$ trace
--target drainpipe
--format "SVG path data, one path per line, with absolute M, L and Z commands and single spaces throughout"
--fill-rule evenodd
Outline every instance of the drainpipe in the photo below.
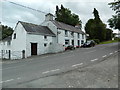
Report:
M 58 27 L 57 29 L 57 44 L 58 42 Z

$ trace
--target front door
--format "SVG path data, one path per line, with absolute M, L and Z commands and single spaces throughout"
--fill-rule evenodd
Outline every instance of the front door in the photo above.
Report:
M 37 55 L 37 43 L 31 43 L 31 55 Z
M 80 40 L 78 40 L 78 46 L 80 46 Z
M 11 51 L 9 49 L 9 59 L 11 59 Z
M 72 40 L 72 44 L 74 47 L 74 40 Z

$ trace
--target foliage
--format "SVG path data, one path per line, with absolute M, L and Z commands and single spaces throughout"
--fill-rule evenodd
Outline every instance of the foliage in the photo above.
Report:
M 112 19 L 111 17 L 108 21 L 110 27 L 116 29 L 120 30 L 120 16 L 114 15 L 113 14 Z
M 111 10 L 117 11 L 115 12 L 119 14 L 120 12 L 120 0 L 113 0 L 115 1 L 107 4 L 112 6 L 109 7 L 113 9 Z
M 11 35 L 12 35 L 13 31 L 14 30 L 10 27 L 2 25 L 2 30 L 1 28 L 2 35 L 2 39 L 3 39 Z
M 101 42 L 98 44 L 107 44 L 112 43 L 119 42 L 119 40 L 110 40 L 108 41 Z
M 98 45 L 100 42 L 100 40 L 98 39 L 93 39 Z
M 107 33 L 110 33 L 110 31 L 106 30 L 106 26 L 101 20 L 99 16 L 99 15 L 98 11 L 94 8 L 93 15 L 94 13 L 94 19 L 89 19 L 85 26 L 85 30 L 88 35 L 89 33 L 89 39 L 99 39 L 101 41 L 107 40 L 109 36 L 107 36 Z
M 106 40 L 112 40 L 113 36 L 113 31 L 110 29 L 106 29 Z
M 116 29 L 120 30 L 120 0 L 115 0 L 115 1 L 108 4 L 108 6 L 109 4 L 111 9 L 112 7 L 112 11 L 113 9 L 116 13 L 116 15 L 113 15 L 112 18 L 111 17 L 108 21 L 110 27 Z
M 116 37 L 115 40 L 120 42 L 120 38 Z
M 73 26 L 78 25 L 80 25 L 80 29 L 82 27 L 82 23 L 80 19 L 79 21 L 79 16 L 73 13 L 71 13 L 71 12 L 68 8 L 64 8 L 62 4 L 60 10 L 58 6 L 56 6 L 56 16 L 55 20 L 68 24 Z

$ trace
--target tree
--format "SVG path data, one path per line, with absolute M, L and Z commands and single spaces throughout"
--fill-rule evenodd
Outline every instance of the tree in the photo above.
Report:
M 60 10 L 58 6 L 56 6 L 56 16 L 55 20 L 68 24 L 74 26 L 79 24 L 81 26 L 80 29 L 82 27 L 82 23 L 80 19 L 79 21 L 79 16 L 73 13 L 71 13 L 71 12 L 68 8 L 64 8 L 64 7 L 62 4 Z
M 3 39 L 7 37 L 12 35 L 13 31 L 13 29 L 12 28 L 7 26 L 1 25 L 2 29 L 1 27 L 2 36 L 2 40 Z
M 107 4 L 112 6 L 109 7 L 113 9 L 112 10 L 116 11 L 117 14 L 120 14 L 120 0 L 113 0 L 115 1 Z
M 112 19 L 111 17 L 108 21 L 110 27 L 116 29 L 120 30 L 120 16 L 114 15 L 113 14 Z
M 100 41 L 104 41 L 106 38 L 106 25 L 102 22 L 100 18 L 99 13 L 96 9 L 95 7 L 93 12 L 94 16 L 94 19 L 89 19 L 85 26 L 85 30 L 88 35 L 89 33 L 89 39 L 99 39 Z
M 120 0 L 115 0 L 115 1 L 108 4 L 108 5 L 112 5 L 109 7 L 113 9 L 111 10 L 114 10 L 116 13 L 116 15 L 113 15 L 112 18 L 111 17 L 108 21 L 110 27 L 116 29 L 120 30 Z
M 113 35 L 113 31 L 111 29 L 107 28 L 106 31 L 106 40 L 112 40 Z

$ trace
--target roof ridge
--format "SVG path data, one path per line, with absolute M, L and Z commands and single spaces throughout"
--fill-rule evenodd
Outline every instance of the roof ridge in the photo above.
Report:
M 18 21 L 18 22 L 28 24 L 36 25 L 37 27 L 38 24 L 31 23 L 22 21 Z
M 53 20 L 58 22 L 64 24 L 68 26 L 70 26 L 77 29 L 76 27 L 65 23 L 55 20 Z

